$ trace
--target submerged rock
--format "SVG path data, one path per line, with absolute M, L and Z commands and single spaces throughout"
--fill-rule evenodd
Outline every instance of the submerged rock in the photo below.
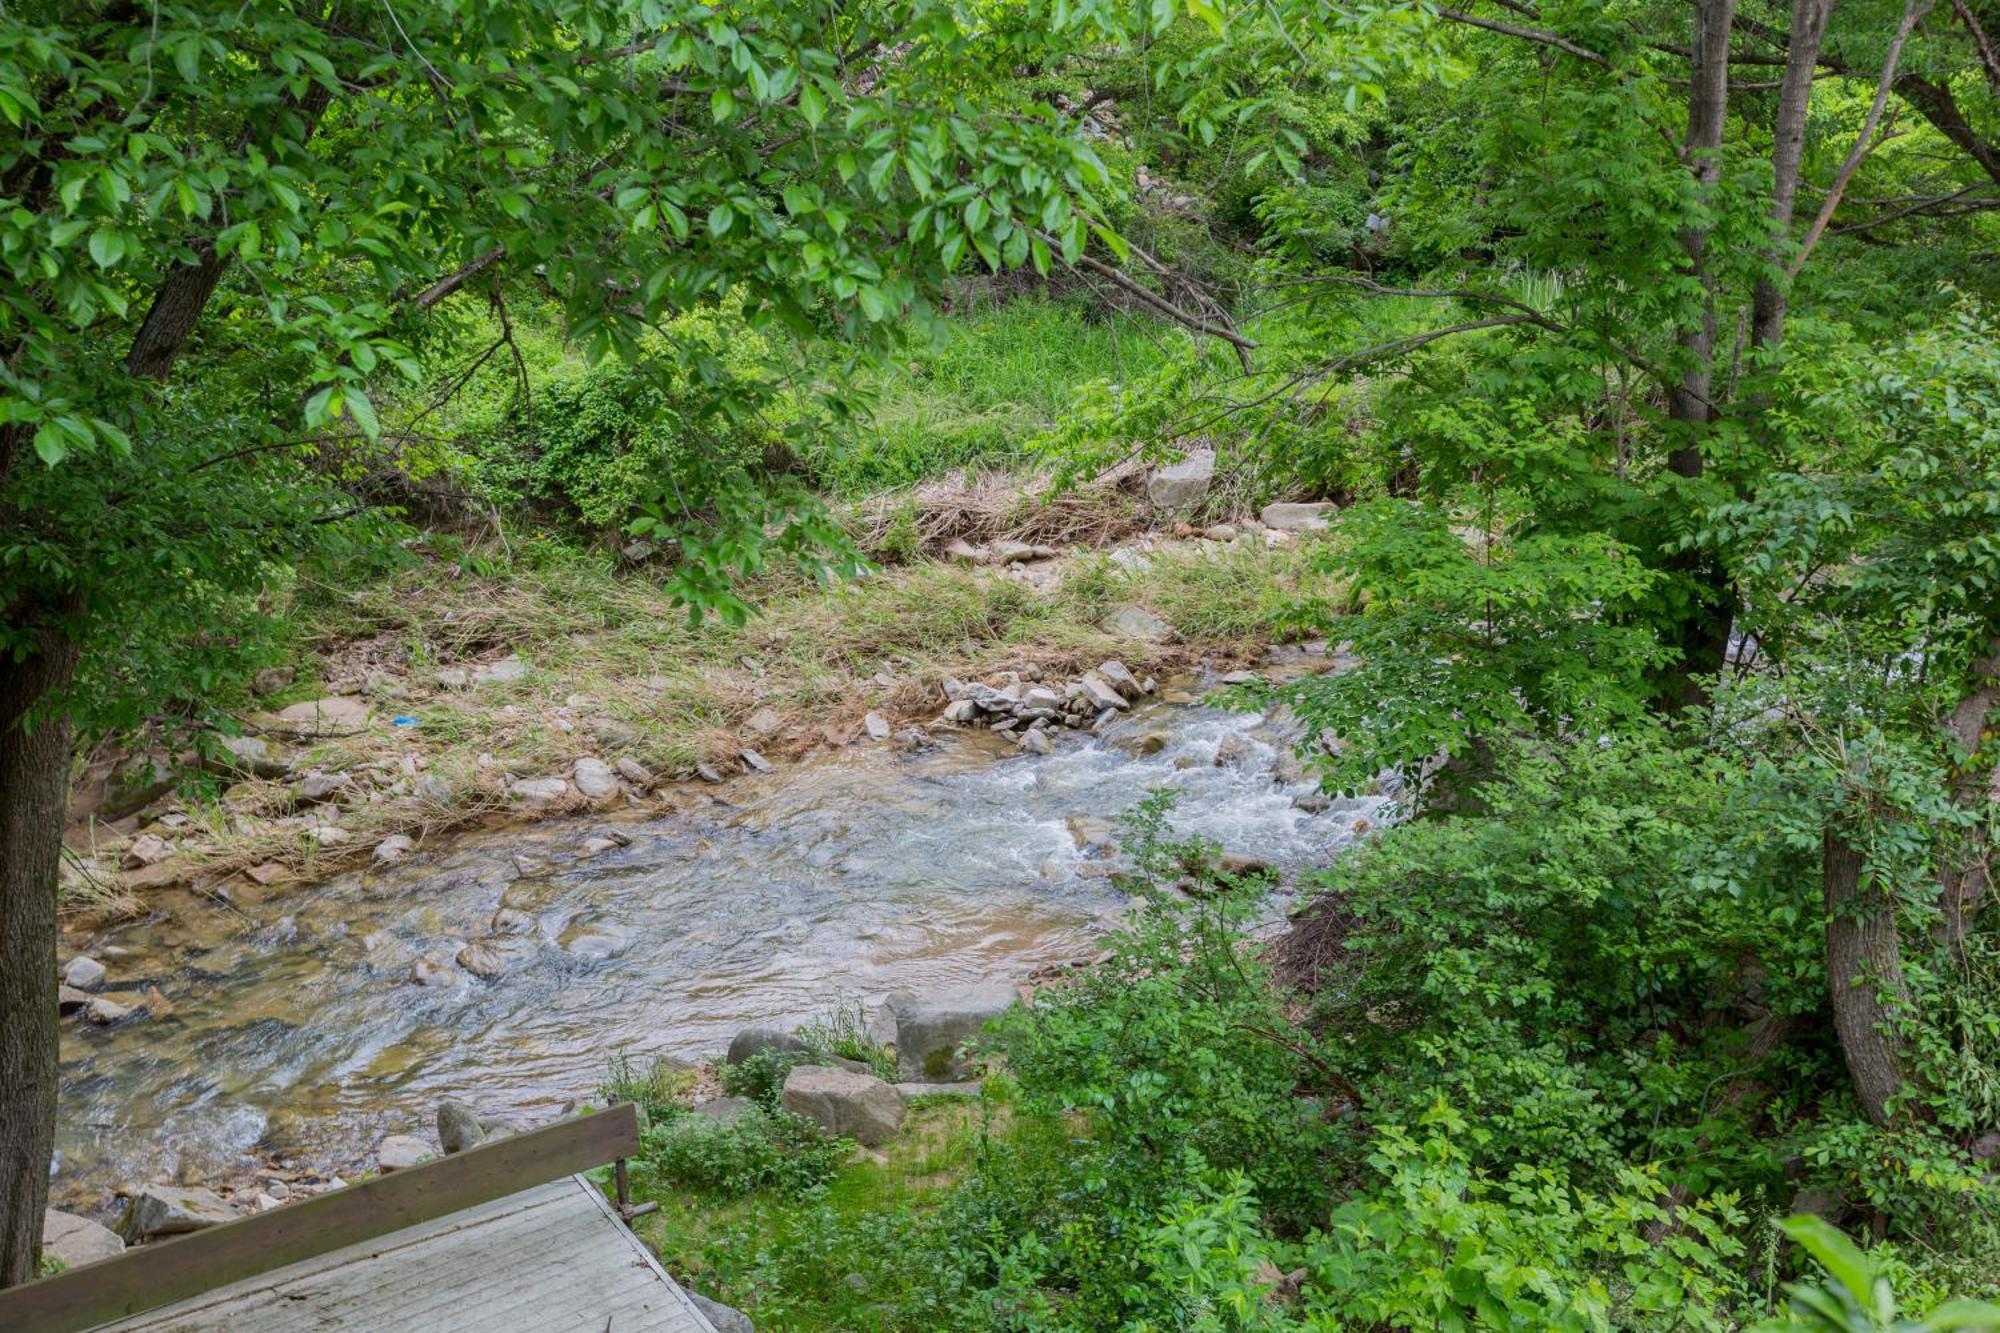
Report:
M 603 918 L 585 915 L 573 920 L 558 937 L 558 944 L 567 952 L 575 956 L 595 961 L 601 961 L 622 955 L 632 944 L 632 933 L 620 923 Z
M 81 990 L 90 990 L 101 984 L 107 976 L 107 970 L 104 965 L 92 957 L 80 955 L 70 960 L 61 973 L 63 984 Z
M 903 1101 L 890 1085 L 871 1075 L 825 1066 L 798 1066 L 787 1075 L 782 1094 L 783 1109 L 816 1123 L 833 1135 L 851 1138 L 864 1146 L 873 1147 L 893 1137 L 901 1127 L 905 1112 Z
M 455 960 L 458 966 L 475 977 L 488 980 L 498 978 L 507 971 L 506 959 L 495 949 L 482 941 L 472 941 L 461 947 L 456 954 Z
M 426 955 L 416 960 L 410 969 L 409 980 L 419 986 L 441 988 L 456 985 L 460 976 L 450 965 L 434 955 Z

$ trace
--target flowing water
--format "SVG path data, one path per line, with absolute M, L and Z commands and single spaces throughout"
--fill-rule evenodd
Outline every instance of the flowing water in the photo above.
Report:
M 467 840 L 392 868 L 226 904 L 185 894 L 165 913 L 94 940 L 118 987 L 158 987 L 174 1012 L 105 1029 L 65 1023 L 57 1198 L 88 1207 L 120 1182 L 228 1176 L 273 1153 L 339 1166 L 361 1163 L 380 1133 L 418 1128 L 446 1095 L 528 1123 L 592 1093 L 613 1053 L 696 1059 L 719 1052 L 738 1028 L 757 1021 L 798 1022 L 854 1000 L 1023 976 L 1040 965 L 1083 957 L 1127 905 L 1071 831 L 1072 816 L 1116 817 L 1158 786 L 1181 793 L 1171 826 L 1292 871 L 1321 864 L 1377 815 L 1378 800 L 1347 801 L 1310 815 L 1291 804 L 1309 785 L 1275 780 L 1272 764 L 1284 742 L 1259 716 L 1151 702 L 1096 739 L 1067 733 L 1049 757 L 1022 756 L 1005 740 L 976 732 L 914 756 L 882 746 L 854 749 L 727 789 L 732 801 L 642 822 L 568 821 Z M 427 953 L 449 959 L 463 941 L 484 937 L 502 905 L 524 912 L 533 928 L 490 940 L 509 962 L 500 978 L 431 988 L 410 983 L 411 964 Z M 613 826 L 630 844 L 589 858 L 575 850 L 589 833 Z M 1248 744 L 1241 763 L 1217 766 L 1217 747 L 1233 734 Z

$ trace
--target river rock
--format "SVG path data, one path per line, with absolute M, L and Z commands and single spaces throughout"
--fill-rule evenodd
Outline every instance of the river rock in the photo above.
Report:
M 121 866 L 128 870 L 137 870 L 163 862 L 173 855 L 173 845 L 156 835 L 143 834 L 133 840 L 121 857 Z
M 486 1132 L 475 1109 L 463 1102 L 447 1099 L 439 1104 L 436 1114 L 436 1127 L 440 1144 L 444 1152 L 449 1155 L 477 1146 L 487 1138 Z
M 58 1015 L 66 1015 L 74 1013 L 86 1007 L 92 998 L 88 992 L 64 984 L 59 986 L 58 1003 Z
M 745 748 L 740 753 L 739 757 L 746 767 L 755 772 L 763 773 L 771 771 L 771 765 L 760 753 L 753 749 Z
M 1128 709 L 1131 705 L 1118 690 L 1096 673 L 1088 673 L 1079 681 L 1085 692 L 1084 696 L 1094 709 L 1118 711 Z
M 455 793 L 450 780 L 440 775 L 426 774 L 417 780 L 415 791 L 422 800 L 437 806 L 449 806 L 453 801 Z
M 1294 796 L 1291 803 L 1293 807 L 1309 814 L 1317 814 L 1325 812 L 1332 804 L 1331 798 L 1323 793 L 1315 791 Z
M 1318 531 L 1328 527 L 1326 516 L 1334 507 L 1326 502 L 1310 503 L 1276 503 L 1265 506 L 1259 516 L 1264 526 L 1282 532 Z
M 795 1032 L 771 1026 L 760 1025 L 743 1028 L 731 1040 L 725 1059 L 728 1065 L 739 1065 L 752 1056 L 768 1050 L 784 1053 L 806 1053 L 808 1048 Z
M 616 795 L 620 788 L 619 780 L 610 767 L 601 760 L 593 757 L 585 757 L 577 760 L 574 769 L 574 781 L 578 789 L 588 800 L 601 801 Z
M 441 988 L 453 986 L 459 981 L 458 973 L 447 963 L 433 955 L 424 955 L 413 962 L 408 979 L 415 984 L 426 987 Z
M 224 754 L 218 762 L 225 771 L 265 779 L 283 778 L 290 770 L 290 759 L 282 749 L 261 736 L 218 736 L 217 744 Z
M 295 796 L 301 803 L 319 803 L 334 798 L 350 785 L 350 777 L 344 773 L 327 773 L 315 770 L 306 774 L 295 787 Z
M 355 734 L 366 729 L 370 720 L 369 709 L 360 699 L 344 696 L 331 696 L 321 699 L 293 704 L 277 713 L 278 722 L 284 727 L 311 735 L 326 736 L 339 736 Z
M 1218 742 L 1213 762 L 1215 767 L 1240 767 L 1252 757 L 1252 749 L 1248 741 L 1240 735 L 1232 733 L 1223 736 Z
M 526 934 L 534 930 L 535 919 L 527 912 L 514 907 L 504 906 L 496 911 L 490 922 L 490 928 L 494 933 L 510 935 Z
M 70 960 L 61 973 L 64 984 L 80 990 L 90 990 L 101 984 L 107 976 L 107 970 L 104 965 L 92 957 L 80 955 Z
M 482 941 L 471 941 L 460 948 L 454 957 L 458 967 L 478 978 L 489 980 L 502 976 L 507 970 L 506 960 L 499 951 Z
M 535 779 L 524 779 L 513 782 L 509 788 L 509 793 L 517 799 L 533 804 L 545 804 L 562 798 L 569 790 L 567 782 L 559 777 L 547 777 Z
M 128 1244 L 165 1236 L 183 1234 L 234 1220 L 234 1214 L 218 1195 L 205 1188 L 155 1184 L 146 1186 L 132 1198 L 119 1229 Z
M 384 865 L 392 865 L 401 860 L 414 848 L 414 841 L 407 835 L 395 834 L 387 837 L 377 844 L 373 852 L 373 858 L 376 863 Z
M 896 1017 L 898 1073 L 906 1081 L 960 1081 L 970 1072 L 958 1052 L 959 1045 L 980 1033 L 987 1022 L 1008 1010 L 1018 999 L 1012 986 L 994 984 L 922 997 L 901 993 L 890 997 L 889 1004 Z
M 290 687 L 297 676 L 294 668 L 287 666 L 274 666 L 260 669 L 253 674 L 251 685 L 253 694 L 261 697 L 277 693 Z
M 68 1270 L 122 1254 L 126 1243 L 113 1231 L 89 1219 L 56 1209 L 47 1209 L 44 1216 L 42 1250 L 44 1260 L 57 1260 Z
M 865 715 L 863 721 L 865 730 L 872 740 L 880 741 L 888 739 L 893 729 L 888 720 L 881 713 L 871 711 Z
M 333 823 L 323 823 L 306 830 L 306 836 L 312 838 L 317 845 L 324 847 L 342 845 L 352 841 L 353 835 L 350 831 Z
M 120 1022 L 138 1012 L 137 1007 L 117 1003 L 103 996 L 93 996 L 82 1009 L 85 1019 L 94 1025 L 107 1026 Z
M 631 933 L 621 924 L 604 918 L 586 915 L 573 920 L 558 937 L 558 944 L 567 952 L 577 957 L 593 961 L 603 961 L 619 956 L 629 948 L 632 942 Z
M 1126 604 L 1115 609 L 1101 624 L 1106 632 L 1123 637 L 1150 642 L 1164 641 L 1172 636 L 1172 627 L 1157 615 L 1135 604 Z
M 696 764 L 696 773 L 703 781 L 715 784 L 722 783 L 725 779 L 723 774 L 711 764 L 705 762 Z
M 1190 452 L 1181 462 L 1157 469 L 1147 481 L 1147 499 L 1156 507 L 1169 509 L 1193 504 L 1203 498 L 1209 490 L 1215 468 L 1215 452 L 1208 448 L 1199 448 Z
M 1024 752 L 1040 755 L 1052 754 L 1053 744 L 1045 730 L 1039 729 L 1039 723 L 1036 728 L 1028 730 L 1020 736 L 1018 743 Z
M 642 789 L 650 787 L 656 778 L 643 764 L 629 757 L 621 757 L 615 761 L 614 766 L 619 775 L 629 782 Z
M 944 711 L 943 716 L 947 722 L 962 724 L 973 722 L 978 718 L 980 710 L 978 705 L 970 699 L 962 699 L 951 702 Z
M 748 734 L 759 737 L 767 737 L 777 732 L 782 724 L 782 719 L 775 709 L 768 707 L 762 707 L 753 712 L 743 725 L 743 730 Z
M 900 1128 L 906 1111 L 902 1100 L 890 1085 L 871 1075 L 825 1066 L 797 1066 L 787 1075 L 782 1094 L 783 1109 L 812 1121 L 834 1135 L 851 1138 L 864 1146 L 873 1147 L 893 1137 Z
M 437 1153 L 424 1141 L 409 1135 L 392 1134 L 384 1137 L 377 1146 L 377 1161 L 382 1171 L 387 1172 L 414 1168 L 436 1159 Z
M 519 682 L 527 675 L 528 665 L 517 655 L 510 655 L 495 662 L 477 667 L 472 674 L 472 683 L 476 685 L 507 684 Z
M 1240 534 L 1237 528 L 1229 524 L 1216 524 L 1202 530 L 1202 535 L 1210 540 L 1225 543 L 1235 541 Z
M 1110 684 L 1127 700 L 1137 700 L 1144 692 L 1142 685 L 1121 661 L 1113 659 L 1100 663 L 1095 673 Z

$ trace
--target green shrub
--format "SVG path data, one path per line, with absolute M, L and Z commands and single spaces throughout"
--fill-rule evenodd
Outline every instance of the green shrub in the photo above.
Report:
M 808 1198 L 822 1191 L 852 1147 L 846 1140 L 829 1137 L 810 1122 L 788 1113 L 759 1110 L 727 1124 L 693 1113 L 677 1115 L 649 1128 L 643 1135 L 639 1168 L 672 1185 L 725 1198 L 736 1198 L 758 1190 L 769 1190 L 788 1198 Z

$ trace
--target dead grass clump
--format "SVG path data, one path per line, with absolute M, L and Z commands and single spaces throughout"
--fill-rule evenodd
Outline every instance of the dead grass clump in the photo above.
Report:
M 1284 989 L 1306 996 L 1317 994 L 1328 974 L 1338 971 L 1355 956 L 1349 942 L 1361 922 L 1340 896 L 1322 893 L 1293 913 L 1290 928 L 1270 942 L 1264 951 L 1276 982 Z
M 1098 482 L 1055 491 L 1046 475 L 1024 478 L 997 471 L 985 471 L 966 477 L 939 479 L 872 498 L 859 506 L 857 539 L 865 550 L 878 551 L 904 544 L 935 555 L 957 539 L 976 545 L 1007 540 L 1054 546 L 1104 545 L 1145 529 L 1151 520 L 1142 500 L 1129 485 Z

